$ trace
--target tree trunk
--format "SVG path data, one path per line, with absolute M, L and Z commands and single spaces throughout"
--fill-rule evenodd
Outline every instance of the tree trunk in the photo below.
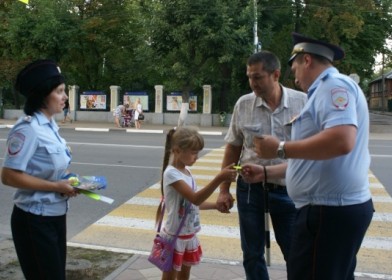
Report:
M 220 69 L 221 71 L 222 77 L 223 77 L 221 86 L 220 91 L 220 95 L 219 101 L 220 99 L 219 106 L 219 110 L 222 111 L 226 112 L 227 110 L 227 97 L 229 94 L 229 90 L 231 78 L 231 69 L 227 64 L 223 64 Z

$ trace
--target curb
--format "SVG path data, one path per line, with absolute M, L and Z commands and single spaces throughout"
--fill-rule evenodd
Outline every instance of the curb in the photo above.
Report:
M 133 264 L 138 258 L 139 260 L 140 255 L 135 254 L 125 262 L 119 267 L 103 279 L 106 280 L 113 280 L 118 276 L 124 271 L 130 267 L 131 267 L 132 262 Z

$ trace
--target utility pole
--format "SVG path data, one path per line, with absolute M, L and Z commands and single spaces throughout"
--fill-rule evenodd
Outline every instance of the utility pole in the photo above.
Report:
M 381 111 L 384 111 L 385 109 L 385 82 L 384 71 L 385 55 L 383 50 L 382 57 L 382 72 L 381 70 L 382 76 L 382 81 L 381 87 L 382 91 L 381 98 L 381 107 L 382 105 Z
M 105 73 L 105 69 L 106 57 L 106 53 L 103 58 L 102 69 L 102 77 L 103 77 Z
M 254 2 L 254 25 L 253 29 L 254 35 L 254 51 L 256 54 L 259 50 L 259 43 L 257 31 L 258 31 L 258 27 L 257 10 L 257 0 L 252 1 Z

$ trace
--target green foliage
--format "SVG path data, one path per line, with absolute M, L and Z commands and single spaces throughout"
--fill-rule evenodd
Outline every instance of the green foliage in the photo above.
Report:
M 161 0 L 152 3 L 150 24 L 148 28 L 152 51 L 156 60 L 160 60 L 162 63 L 154 65 L 156 71 L 160 73 L 164 85 L 171 90 L 181 90 L 184 94 L 183 98 L 186 99 L 189 91 L 199 88 L 204 84 L 212 84 L 214 93 L 218 96 L 220 103 L 212 103 L 219 106 L 213 110 L 227 110 L 227 98 L 230 94 L 233 68 L 245 68 L 244 59 L 250 54 L 252 45 L 251 31 L 252 23 L 250 19 L 251 11 L 248 6 L 243 4 L 243 1 L 213 1 L 207 0 L 193 1 L 177 0 L 169 1 Z
M 246 58 L 253 52 L 253 29 L 257 13 L 258 37 L 263 49 L 271 50 L 282 59 L 282 83 L 289 85 L 293 84 L 286 61 L 290 56 L 292 45 L 290 33 L 294 31 L 342 45 L 346 52 L 346 58 L 335 65 L 345 74 L 357 73 L 364 82 L 372 79 L 376 54 L 385 53 L 385 69 L 392 66 L 390 48 L 384 41 L 392 36 L 392 0 L 257 0 L 257 11 L 253 10 L 255 1 L 233 0 L 156 0 L 152 1 L 136 0 L 31 0 L 28 6 L 16 0 L 1 0 L 0 8 L 0 88 L 6 88 L 7 107 L 11 103 L 16 107 L 22 106 L 23 98 L 14 95 L 12 88 L 17 73 L 28 61 L 45 57 L 55 59 L 60 65 L 69 85 L 76 84 L 81 90 L 108 90 L 110 85 L 119 85 L 124 91 L 145 90 L 152 94 L 155 85 L 164 85 L 164 92 L 183 91 L 185 99 L 190 91 L 202 95 L 202 85 L 211 84 L 213 93 L 213 112 L 230 112 L 239 96 L 250 91 L 245 71 Z
M 391 36 L 391 32 L 392 18 L 390 13 L 391 9 L 391 1 L 355 0 L 342 0 L 338 2 L 333 0 L 312 0 L 306 1 L 301 12 L 299 21 L 299 32 L 340 45 L 344 48 L 346 55 L 345 59 L 335 65 L 345 74 L 356 73 L 363 79 L 370 76 L 373 72 L 374 60 L 376 53 L 384 47 L 385 39 Z M 382 3 L 380 6 L 376 3 Z

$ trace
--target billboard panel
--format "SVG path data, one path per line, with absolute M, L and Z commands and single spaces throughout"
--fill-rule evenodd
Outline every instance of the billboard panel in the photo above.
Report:
M 145 111 L 149 111 L 149 105 L 148 107 L 149 102 L 147 92 L 126 92 L 123 97 L 123 104 L 129 104 L 129 109 L 135 109 L 135 102 L 139 97 L 142 105 L 142 110 Z
M 167 95 L 167 101 L 166 105 L 167 111 L 179 111 L 181 110 L 182 100 L 182 94 L 179 92 L 173 92 L 169 95 Z M 189 97 L 189 106 L 188 111 L 196 112 L 197 110 L 197 96 L 191 94 Z
M 80 109 L 83 110 L 107 110 L 107 95 L 103 92 L 95 92 L 91 91 L 89 92 L 83 92 L 80 96 Z

